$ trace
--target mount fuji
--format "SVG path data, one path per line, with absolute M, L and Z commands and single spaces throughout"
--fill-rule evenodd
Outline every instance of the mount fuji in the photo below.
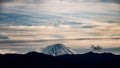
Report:
M 49 46 L 48 46 L 41 51 L 42 53 L 50 55 L 57 56 L 67 54 L 76 54 L 76 52 L 71 49 L 68 47 L 67 47 L 63 44 L 53 44 Z

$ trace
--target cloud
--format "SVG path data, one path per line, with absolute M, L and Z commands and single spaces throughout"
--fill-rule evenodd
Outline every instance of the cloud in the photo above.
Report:
M 120 31 L 119 26 L 120 28 L 119 23 L 111 23 L 113 24 L 104 21 L 100 21 L 95 19 L 87 19 L 83 17 L 83 18 L 72 15 L 53 14 L 52 16 L 52 14 L 50 15 L 51 14 L 45 15 L 44 14 L 42 15 L 30 18 L 30 19 L 34 20 L 31 22 L 31 21 L 27 23 L 24 22 L 20 23 L 19 22 L 16 17 L 16 19 L 18 22 L 14 22 L 14 25 L 8 22 L 6 23 L 1 24 L 0 31 L 1 32 L 0 35 L 3 36 L 7 37 L 11 40 L 35 40 L 52 39 L 62 39 L 73 38 L 77 38 L 94 37 L 116 37 L 116 34 L 118 38 L 118 36 L 120 32 L 119 33 L 119 29 Z M 34 21 L 37 21 L 37 23 L 34 23 Z M 33 24 L 29 26 L 27 24 Z M 14 15 L 16 16 L 17 16 L 18 15 Z M 18 16 L 19 18 L 19 15 Z M 21 25 L 18 25 L 19 24 Z
M 12 2 L 21 3 L 34 4 L 46 3 L 55 2 L 53 3 L 60 2 L 73 2 L 77 3 L 84 2 L 92 2 L 96 3 L 97 2 L 110 3 L 118 3 L 119 5 L 120 1 L 118 0 L 48 0 L 50 1 L 46 0 L 1 0 L 0 3 L 7 3 Z
M 41 51 L 38 49 L 42 47 L 40 46 L 44 46 L 55 43 L 64 43 L 65 45 L 69 45 L 74 48 L 83 47 L 89 47 L 89 44 L 100 44 L 104 47 L 119 47 L 120 30 L 120 19 L 119 21 L 120 15 L 120 9 L 119 0 L 0 0 L 0 44 L 1 44 L 0 48 L 4 48 L 5 49 L 0 49 L 0 53 L 4 54 L 7 53 L 15 53 L 20 52 L 18 53 L 23 53 L 35 50 L 36 51 Z M 82 38 L 86 39 L 88 40 L 78 40 Z M 96 38 L 100 38 L 98 40 L 94 39 Z M 105 41 L 101 39 L 106 38 Z M 69 40 L 62 40 L 64 39 L 68 39 Z M 74 40 L 70 40 L 70 39 L 72 39 Z M 112 39 L 117 39 L 115 40 Z
M 99 12 L 106 11 L 113 9 L 113 10 L 115 9 L 116 11 L 119 7 L 119 5 L 110 3 L 103 3 L 98 0 L 93 0 L 95 1 L 91 0 L 84 0 L 86 1 L 82 0 L 78 0 L 73 2 L 70 2 L 74 0 L 68 1 L 70 0 L 48 0 L 50 1 L 42 0 L 44 1 L 40 0 L 24 0 L 26 1 L 22 0 L 15 0 L 14 2 L 10 2 L 10 3 L 3 4 L 3 7 L 10 8 L 8 9 L 13 9 L 21 7 L 35 9 L 33 10 L 40 11 L 44 11 L 49 12 L 47 11 L 52 12 L 61 12 L 59 13 L 63 12 L 61 13 L 66 12 L 66 13 L 70 12 L 68 13 L 73 12 L 79 11 L 78 12 L 82 11 L 84 12 L 86 11 L 91 12 L 95 12 L 93 11 L 97 12 L 95 11 Z M 39 4 L 34 4 L 34 2 L 37 3 Z M 90 7 L 89 8 L 89 9 L 86 8 Z M 104 7 L 107 6 L 109 7 Z M 41 2 L 38 2 L 39 1 Z M 31 3 L 33 4 L 30 4 Z M 112 8 L 113 7 L 115 8 Z M 38 9 L 39 8 L 41 9 Z M 62 10 L 59 10 L 60 9 Z
M 99 0 L 102 2 L 114 3 L 120 4 L 120 0 Z
M 6 0 L 2 7 L 3 7 L 3 11 L 0 16 L 1 19 L 0 24 L 3 27 L 0 27 L 0 35 L 2 36 L 9 37 L 9 39 L 18 40 L 27 39 L 25 40 L 32 39 L 52 39 L 61 38 L 65 38 L 88 37 L 97 37 L 95 36 L 103 37 L 105 36 L 112 37 L 115 35 L 119 35 L 120 31 L 119 33 L 119 20 L 119 4 L 118 4 L 111 2 L 111 3 L 107 1 L 107 3 L 102 1 L 103 0 L 48 0 L 44 0 L 44 4 L 42 0 Z M 37 2 L 32 2 L 35 1 Z
M 89 24 L 91 23 L 87 24 L 88 23 L 81 25 L 73 26 L 67 25 L 51 26 L 11 26 L 7 27 L 7 31 L 8 30 L 11 32 L 5 31 L 1 33 L 0 34 L 5 36 L 9 37 L 10 40 L 43 40 L 62 39 L 77 38 L 83 38 L 92 37 L 90 38 L 99 37 L 103 38 L 106 37 L 112 37 L 110 38 L 114 37 L 113 38 L 118 36 L 119 38 L 118 34 L 120 34 L 120 33 L 119 29 L 120 30 L 118 25 L 115 24 L 113 25 L 105 23 L 103 24 L 104 23 L 99 23 L 91 21 L 92 22 L 95 24 Z
M 13 51 L 8 49 L 0 49 L 0 54 L 12 53 L 17 53 L 17 51 Z
M 6 36 L 0 36 L 0 39 L 10 39 Z
M 46 0 L 1 0 L 0 2 L 22 2 L 31 3 L 35 3 L 44 2 Z
M 112 0 L 113 2 L 118 3 L 120 4 L 120 0 Z
M 12 2 L 16 0 L 0 0 L 0 3 L 8 2 Z

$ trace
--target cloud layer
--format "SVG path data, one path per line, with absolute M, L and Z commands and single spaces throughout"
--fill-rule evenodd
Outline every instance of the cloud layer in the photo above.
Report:
M 0 49 L 0 54 L 12 53 L 17 53 L 17 51 L 13 51 L 8 49 Z
M 32 46 L 37 45 L 44 45 L 39 43 L 46 42 L 49 40 L 58 39 L 65 39 L 88 38 L 120 38 L 120 0 L 48 0 L 50 1 L 46 0 L 0 0 L 0 43 L 3 43 L 0 45 L 0 49 L 2 47 L 10 47 L 8 46 L 12 45 L 12 47 L 18 46 L 22 46 L 22 45 L 26 46 L 28 45 Z M 92 43 L 94 43 L 98 43 L 108 46 L 106 47 L 114 45 L 117 47 L 120 45 L 119 41 L 120 40 L 112 42 L 112 41 L 107 42 L 109 41 L 104 42 L 104 41 L 100 42 L 98 41 Z M 82 43 L 83 46 L 88 44 L 84 42 L 85 43 L 79 42 L 81 43 L 77 42 L 74 41 L 72 45 L 69 41 L 64 41 L 64 43 L 68 44 L 74 47 L 75 46 L 77 47 Z M 37 41 L 36 43 L 36 40 L 47 40 L 45 41 Z M 87 41 L 89 44 L 93 42 L 91 41 L 92 42 Z

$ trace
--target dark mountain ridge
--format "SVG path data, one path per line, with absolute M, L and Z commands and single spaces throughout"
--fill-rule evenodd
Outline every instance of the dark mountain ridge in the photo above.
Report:
M 120 55 L 115 55 L 111 53 L 103 53 L 99 54 L 91 52 L 90 52 L 83 54 L 69 54 L 57 56 L 48 55 L 40 53 L 34 52 L 30 52 L 26 54 L 3 54 L 5 55 L 0 54 L 0 67 L 6 68 L 10 67 L 8 68 L 20 68 L 18 67 L 23 68 L 120 68 Z

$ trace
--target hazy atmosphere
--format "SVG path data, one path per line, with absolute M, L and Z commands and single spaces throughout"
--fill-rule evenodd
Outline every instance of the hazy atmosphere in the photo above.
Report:
M 57 43 L 62 43 L 74 50 L 78 53 L 83 53 L 91 50 L 90 47 L 92 45 L 99 45 L 103 47 L 103 51 L 107 52 L 111 52 L 115 54 L 120 54 L 120 0 L 0 0 L 0 53 L 4 54 L 5 53 L 25 53 L 31 51 L 35 51 L 40 52 L 41 50 L 42 49 L 48 45 L 54 44 Z

